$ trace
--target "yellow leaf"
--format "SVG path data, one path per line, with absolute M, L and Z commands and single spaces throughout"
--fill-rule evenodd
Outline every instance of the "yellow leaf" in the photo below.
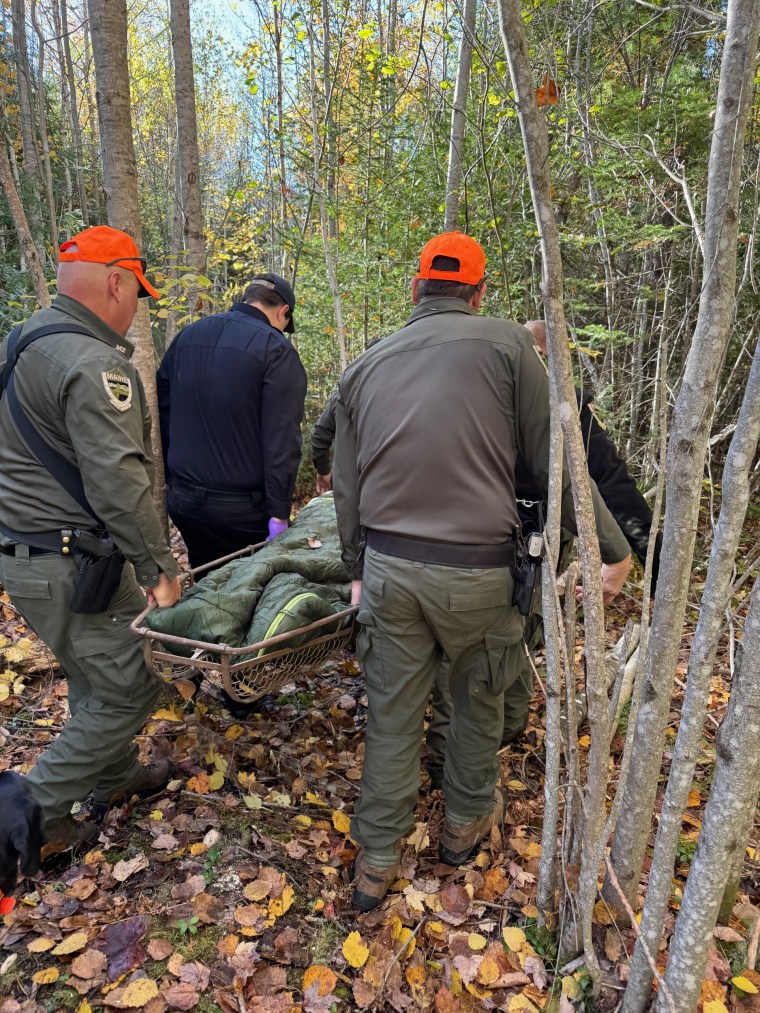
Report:
M 532 904 L 528 904 L 521 908 L 521 912 L 528 918 L 539 918 L 539 911 L 537 907 Z
M 162 811 L 158 809 L 150 811 L 149 818 L 155 821 L 160 821 L 165 817 Z
M 408 983 L 413 989 L 421 987 L 426 982 L 427 974 L 424 965 L 419 965 L 415 966 L 411 966 L 406 969 L 405 976 Z
M 292 905 L 295 895 L 294 889 L 290 886 L 285 886 L 281 897 L 274 899 L 270 902 L 268 911 L 269 917 L 273 919 L 282 916 Z
M 511 997 L 509 1008 L 509 1013 L 517 1013 L 521 1010 L 526 1011 L 526 1013 L 538 1013 L 537 1007 L 524 995 L 520 994 Z
M 727 1007 L 722 1000 L 706 1000 L 702 1005 L 703 1013 L 728 1013 Z
M 225 734 L 225 738 L 229 739 L 234 741 L 243 735 L 245 730 L 242 726 L 236 724 L 228 728 Z
M 698 808 L 701 804 L 701 793 L 697 790 L 693 789 L 688 793 L 687 808 Z
M 225 776 L 220 770 L 216 770 L 209 778 L 209 785 L 211 790 L 214 791 L 221 789 L 224 784 Z
M 305 794 L 305 800 L 311 803 L 316 805 L 325 806 L 326 804 L 320 797 L 311 791 L 307 791 Z M 313 965 L 316 966 L 321 966 L 319 965 Z
M 573 1000 L 579 997 L 582 992 L 582 988 L 576 978 L 570 975 L 562 976 L 562 992 L 568 999 Z
M 190 845 L 189 851 L 192 856 L 198 856 L 204 854 L 208 850 L 206 845 L 201 842 L 197 842 Z
M 446 934 L 443 924 L 437 921 L 431 921 L 425 927 L 426 933 L 431 936 L 437 939 L 444 939 Z
M 484 949 L 487 944 L 487 939 L 482 935 L 478 933 L 471 933 L 468 937 L 468 946 L 473 950 L 478 951 Z
M 357 931 L 352 931 L 343 942 L 342 949 L 343 956 L 351 966 L 358 969 L 364 965 L 369 955 L 369 948 L 365 945 L 359 932 Z
M 51 949 L 55 945 L 55 941 L 42 937 L 38 937 L 27 944 L 27 951 L 34 953 L 41 953 Z
M 402 960 L 412 956 L 416 946 L 416 940 L 413 936 L 412 930 L 406 927 L 402 927 L 396 936 L 394 932 L 394 937 L 402 945 L 406 943 L 399 955 Z
M 77 1008 L 75 1013 L 92 1013 L 92 1007 L 86 999 L 83 999 Z
M 507 787 L 508 787 L 515 791 L 523 791 L 527 790 L 526 785 L 522 782 L 516 779 L 512 779 L 507 781 Z
M 33 982 L 40 985 L 45 985 L 53 983 L 57 981 L 59 977 L 59 972 L 57 968 L 53 967 L 48 967 L 33 974 L 32 977 Z
M 746 993 L 753 994 L 758 994 L 758 987 L 748 978 L 740 975 L 735 977 L 731 978 L 731 983 L 737 988 Z
M 10 691 L 8 685 L 4 682 L 0 684 L 0 702 L 3 702 L 8 699 L 10 695 Z
M 323 965 L 311 965 L 304 973 L 302 988 L 305 992 L 313 982 L 318 982 L 318 996 L 325 997 L 330 994 L 337 983 L 337 977 L 331 969 Z
M 580 747 L 585 749 L 590 748 L 591 740 L 589 735 L 584 735 L 578 738 L 578 743 Z
M 514 951 L 518 951 L 526 944 L 526 937 L 524 931 L 517 927 L 505 927 L 502 933 L 503 939 L 509 950 Z
M 491 957 L 485 956 L 482 961 L 478 970 L 478 981 L 484 985 L 490 985 L 497 981 L 501 975 L 499 967 L 495 960 Z
M 88 940 L 87 932 L 81 931 L 73 934 L 65 939 L 52 950 L 52 955 L 64 955 L 72 953 L 84 948 L 87 944 Z
M 156 720 L 180 721 L 184 720 L 183 715 L 175 708 L 161 708 L 152 715 L 150 716 Z
M 303 814 L 299 814 L 293 817 L 293 822 L 305 827 L 311 826 L 312 822 L 311 818 L 307 815 Z
M 345 813 L 335 809 L 332 814 L 332 820 L 334 828 L 341 834 L 348 835 L 350 831 L 350 819 Z
M 157 985 L 154 980 L 147 978 L 140 978 L 130 983 L 126 988 L 122 996 L 121 1005 L 129 1007 L 141 1007 L 145 1005 L 159 994 Z

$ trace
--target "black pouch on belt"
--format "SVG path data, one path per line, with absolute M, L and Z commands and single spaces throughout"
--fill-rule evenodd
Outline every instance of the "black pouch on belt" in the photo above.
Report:
M 82 554 L 78 563 L 78 572 L 70 605 L 71 611 L 78 614 L 91 614 L 105 612 L 120 583 L 125 561 L 124 555 L 114 546 L 111 552 L 105 555 L 96 555 L 89 553 Z

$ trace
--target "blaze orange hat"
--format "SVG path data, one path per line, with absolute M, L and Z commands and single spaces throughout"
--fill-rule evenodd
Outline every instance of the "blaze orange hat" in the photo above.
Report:
M 478 286 L 486 276 L 485 266 L 486 260 L 483 249 L 474 239 L 459 231 L 442 234 L 431 239 L 424 247 L 420 257 L 418 279 L 431 279 L 457 282 Z M 435 266 L 435 260 L 439 257 L 444 257 L 458 262 L 458 268 L 445 270 Z
M 151 296 L 157 299 L 160 293 L 150 284 L 145 276 L 146 260 L 142 257 L 133 239 L 126 233 L 108 226 L 95 226 L 81 232 L 60 246 L 59 257 L 60 262 L 83 262 L 103 264 L 105 266 L 118 266 L 131 271 L 135 274 L 141 286 L 139 297 Z

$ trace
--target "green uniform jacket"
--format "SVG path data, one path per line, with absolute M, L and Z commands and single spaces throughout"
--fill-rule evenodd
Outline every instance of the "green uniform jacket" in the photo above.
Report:
M 333 481 L 345 566 L 356 579 L 361 578 L 360 529 L 364 527 L 388 533 L 461 544 L 493 545 L 506 542 L 519 527 L 515 495 L 515 460 L 519 452 L 545 495 L 548 482 L 550 420 L 548 378 L 529 331 L 514 322 L 479 316 L 462 299 L 432 298 L 416 306 L 404 328 L 370 348 L 346 369 L 339 384 Z M 591 482 L 602 558 L 605 563 L 617 563 L 629 554 L 628 543 Z M 570 479 L 566 471 L 563 486 L 562 508 L 563 524 L 576 534 Z
M 66 295 L 58 295 L 51 308 L 39 311 L 24 324 L 22 336 L 37 327 L 60 322 L 63 331 L 40 338 L 22 352 L 14 372 L 14 384 L 22 408 L 48 444 L 80 471 L 87 499 L 119 548 L 134 565 L 140 585 L 155 586 L 160 571 L 173 578 L 179 570 L 165 539 L 152 498 L 151 420 L 142 383 L 135 367 L 129 361 L 135 347 L 84 306 Z M 48 532 L 70 527 L 93 531 L 95 526 L 91 517 L 70 497 L 28 449 L 11 418 L 6 396 L 0 402 L 0 522 L 18 532 Z M 66 333 L 67 325 L 84 324 L 95 337 Z M 0 369 L 5 368 L 5 342 L 0 349 Z

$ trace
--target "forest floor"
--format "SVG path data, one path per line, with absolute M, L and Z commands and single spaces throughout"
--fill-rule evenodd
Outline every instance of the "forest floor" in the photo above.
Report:
M 444 808 L 442 793 L 422 788 L 414 832 L 405 846 L 400 876 L 380 910 L 359 917 L 350 907 L 349 873 L 356 849 L 348 837 L 349 815 L 357 795 L 363 756 L 366 698 L 355 657 L 348 653 L 324 663 L 317 673 L 284 688 L 246 719 L 233 719 L 212 689 L 170 688 L 139 739 L 144 757 L 168 756 L 177 770 L 169 789 L 151 802 L 118 807 L 109 812 L 99 846 L 87 854 L 49 854 L 37 879 L 22 884 L 17 907 L 0 922 L 0 1013 L 142 1009 L 280 1013 L 362 1009 L 501 1010 L 552 1013 L 618 1006 L 635 937 L 633 929 L 617 925 L 601 898 L 595 908 L 594 933 L 606 982 L 598 1005 L 592 1002 L 588 976 L 581 962 L 558 967 L 554 936 L 537 926 L 535 902 L 543 804 L 543 700 L 536 694 L 526 737 L 500 755 L 509 804 L 506 823 L 471 864 L 456 870 L 438 863 L 437 844 Z M 0 599 L 0 694 L 2 769 L 27 770 L 66 720 L 66 687 L 52 659 L 2 595 Z M 745 968 L 751 921 L 759 898 L 750 871 L 729 926 L 717 928 L 701 999 L 760 1013 L 760 976 Z M 728 697 L 729 656 L 725 648 L 716 667 L 704 736 L 679 846 L 678 861 L 660 963 L 664 964 L 666 947 L 696 844 L 715 759 L 713 734 Z M 620 606 L 608 610 L 608 644 L 616 643 L 628 618 L 639 618 L 636 598 L 624 595 Z M 679 720 L 680 689 L 674 697 L 668 734 L 673 741 Z M 612 749 L 619 759 L 625 731 L 625 715 Z M 686 636 L 679 670 L 685 674 L 690 636 Z M 578 870 L 566 869 L 569 886 Z

